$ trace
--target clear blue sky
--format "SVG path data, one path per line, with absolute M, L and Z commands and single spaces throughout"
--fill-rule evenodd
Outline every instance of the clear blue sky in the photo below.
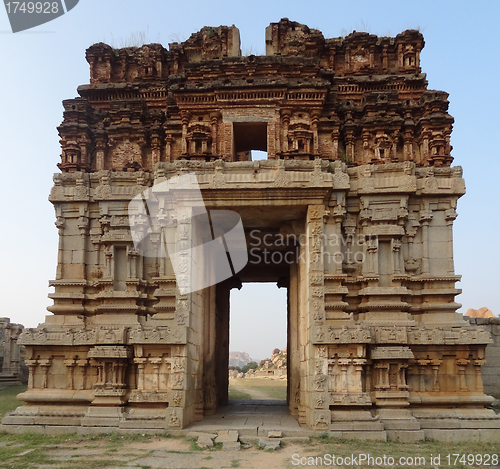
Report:
M 11 34 L 6 12 L 0 8 L 0 61 L 1 65 L 0 110 L 2 181 L 1 186 L 1 258 L 0 279 L 3 293 L 0 315 L 32 327 L 43 321 L 49 303 L 47 281 L 55 276 L 57 253 L 57 233 L 52 206 L 47 200 L 60 152 L 56 128 L 62 120 L 62 100 L 76 96 L 76 87 L 89 81 L 88 65 L 85 59 L 85 48 L 101 40 L 119 48 L 132 37 L 145 33 L 149 42 L 160 42 L 166 46 L 170 42 L 186 39 L 205 25 L 215 26 L 234 24 L 240 29 L 243 53 L 263 54 L 265 50 L 265 26 L 285 16 L 322 31 L 326 37 L 336 37 L 355 30 L 366 30 L 377 35 L 394 35 L 408 28 L 418 28 L 423 32 L 426 44 L 421 57 L 423 71 L 428 74 L 429 88 L 447 91 L 450 95 L 450 113 L 456 118 L 452 137 L 454 164 L 463 166 L 468 192 L 458 203 L 459 216 L 455 223 L 455 268 L 464 277 L 458 288 L 464 289 L 458 300 L 466 308 L 488 306 L 497 316 L 500 311 L 497 289 L 499 256 L 496 240 L 499 198 L 497 177 L 500 173 L 500 162 L 498 146 L 500 97 L 497 87 L 500 75 L 500 1 L 470 1 L 306 1 L 167 1 L 82 0 L 70 13 L 24 33 Z M 242 337 L 233 333 L 231 349 L 246 351 L 254 358 L 265 358 L 274 347 L 282 347 L 285 326 L 282 319 L 282 335 L 277 334 L 275 342 L 264 343 L 264 339 L 247 346 Z M 269 309 L 251 306 L 255 295 L 249 287 L 239 293 L 249 292 L 241 303 L 242 317 L 252 317 L 256 327 L 251 335 L 260 339 L 259 328 L 269 323 Z M 246 337 L 250 331 L 234 315 L 233 326 Z M 271 311 L 277 310 L 284 301 L 277 298 L 270 303 Z

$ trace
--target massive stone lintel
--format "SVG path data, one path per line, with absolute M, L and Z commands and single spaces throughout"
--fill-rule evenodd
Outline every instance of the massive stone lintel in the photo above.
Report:
M 483 394 L 481 375 L 489 333 L 462 320 L 455 298 L 459 293 L 453 262 L 452 233 L 458 199 L 466 192 L 461 167 L 452 167 L 450 137 L 453 119 L 448 113 L 447 92 L 429 90 L 419 62 L 424 40 L 418 31 L 406 31 L 392 38 L 354 32 L 344 38 L 327 39 L 318 31 L 285 19 L 266 28 L 266 56 L 240 56 L 238 30 L 233 27 L 204 28 L 182 44 L 153 44 L 117 50 L 99 43 L 87 49 L 91 83 L 78 88 L 80 97 L 64 101 L 64 118 L 59 130 L 63 152 L 50 197 L 56 211 L 59 245 L 52 314 L 39 328 L 24 330 L 19 341 L 26 346 L 30 374 L 28 390 L 19 397 L 29 404 L 4 418 L 4 428 L 25 424 L 147 429 L 182 429 L 226 404 L 229 327 L 229 296 L 231 288 L 247 281 L 272 281 L 288 287 L 288 401 L 291 413 L 308 429 L 349 437 L 421 439 L 425 436 L 440 439 L 454 438 L 457 428 L 472 429 L 477 440 L 500 439 L 500 419 L 483 407 L 492 400 Z M 186 294 L 169 258 L 143 257 L 136 249 L 129 224 L 128 202 L 154 185 L 194 172 L 207 209 L 237 211 L 245 229 L 251 260 L 235 278 Z M 184 219 L 178 218 L 180 251 L 185 250 L 199 233 Z M 152 245 L 159 245 L 163 234 L 160 222 L 149 228 Z M 251 161 L 251 150 L 267 150 L 267 160 Z

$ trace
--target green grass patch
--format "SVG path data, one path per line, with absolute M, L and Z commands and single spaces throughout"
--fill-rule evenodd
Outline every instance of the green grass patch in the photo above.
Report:
M 0 420 L 8 412 L 14 410 L 18 407 L 26 404 L 17 400 L 16 397 L 19 394 L 27 390 L 27 386 L 22 386 L 9 386 L 1 390 L 0 391 Z
M 259 387 L 258 389 L 265 394 L 271 399 L 278 400 L 286 400 L 287 396 L 287 390 L 286 386 L 284 387 L 268 386 L 270 387 Z
M 235 388 L 234 386 L 229 385 L 228 392 L 228 399 L 231 400 L 238 400 L 251 399 L 251 395 L 248 393 Z
M 268 399 L 282 400 L 286 400 L 287 396 L 287 380 L 277 380 L 265 378 L 243 378 L 239 379 L 234 379 L 230 380 L 229 389 L 229 400 L 247 399 L 251 399 L 251 392 L 253 391 L 261 393 L 266 395 Z M 243 395 L 247 392 L 248 397 Z M 245 397 L 231 397 L 234 396 L 243 396 Z
M 128 445 L 133 442 L 147 442 L 153 438 L 167 439 L 174 437 L 166 432 L 156 435 L 128 434 L 122 435 L 117 433 L 89 435 L 45 435 L 36 433 L 10 434 L 3 432 L 0 435 L 0 442 L 8 444 L 0 447 L 0 462 L 10 469 L 25 469 L 29 467 L 37 467 L 42 464 L 48 465 L 53 464 L 59 469 L 98 469 L 108 467 L 126 467 L 129 461 L 139 457 L 143 457 L 154 454 L 154 450 L 139 449 L 133 454 L 128 451 L 130 459 L 126 461 L 109 458 L 117 453 L 123 456 L 121 450 L 129 450 Z M 67 450 L 83 448 L 95 448 L 100 447 L 104 453 L 95 457 L 79 456 L 72 458 L 71 462 L 60 461 L 51 459 L 51 451 L 55 449 L 62 449 Z M 19 455 L 29 449 L 34 450 L 24 455 Z M 147 454 L 139 454 L 145 450 Z
M 197 440 L 190 440 L 186 439 L 190 444 L 189 452 L 198 452 L 203 451 L 197 444 Z

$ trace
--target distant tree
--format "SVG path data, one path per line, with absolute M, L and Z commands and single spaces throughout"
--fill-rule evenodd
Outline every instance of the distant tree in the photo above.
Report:
M 258 366 L 258 364 L 256 362 L 252 361 L 243 367 L 241 371 L 244 373 L 248 372 L 251 369 L 255 370 Z
M 275 348 L 273 351 L 273 355 L 279 354 L 280 353 L 280 349 L 279 348 Z

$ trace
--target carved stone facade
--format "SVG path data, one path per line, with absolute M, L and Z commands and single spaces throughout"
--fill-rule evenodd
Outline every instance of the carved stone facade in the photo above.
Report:
M 21 353 L 20 346 L 18 343 L 18 339 L 24 328 L 23 325 L 11 323 L 9 318 L 0 318 L 0 356 L 1 360 L 0 373 L 0 387 L 3 385 L 20 385 L 22 380 L 21 373 Z
M 86 50 L 91 72 L 90 84 L 78 87 L 80 98 L 64 101 L 64 120 L 60 127 L 62 158 L 49 199 L 55 207 L 60 243 L 51 315 L 37 328 L 24 331 L 19 341 L 26 346 L 30 377 L 29 390 L 20 397 L 29 404 L 4 418 L 4 426 L 26 424 L 125 428 L 185 428 L 227 402 L 229 319 L 230 289 L 249 281 L 272 281 L 288 288 L 288 398 L 290 410 L 304 427 L 345 437 L 422 439 L 426 437 L 483 440 L 500 438 L 500 420 L 484 406 L 492 401 L 482 390 L 481 371 L 490 334 L 463 321 L 457 310 L 452 241 L 452 228 L 458 199 L 466 192 L 461 167 L 451 167 L 451 123 L 446 92 L 429 90 L 419 62 L 424 40 L 418 31 L 406 31 L 392 38 L 354 32 L 345 38 L 325 39 L 321 32 L 284 19 L 266 29 L 267 56 L 240 56 L 238 30 L 234 27 L 204 28 L 182 44 L 171 44 L 168 50 L 157 44 L 117 50 L 99 43 Z M 134 248 L 127 212 L 128 201 L 156 183 L 187 173 L 195 173 L 207 208 L 231 210 L 241 215 L 247 238 L 251 261 L 235 277 L 203 290 L 181 295 L 170 260 L 141 257 Z M 267 161 L 251 161 L 251 150 L 267 150 Z M 183 239 L 188 247 L 191 226 L 185 225 Z M 160 233 L 152 230 L 152 239 L 160 243 Z

